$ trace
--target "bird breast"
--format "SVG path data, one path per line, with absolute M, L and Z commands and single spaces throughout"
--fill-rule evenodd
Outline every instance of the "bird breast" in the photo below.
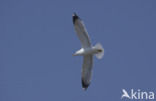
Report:
M 84 49 L 83 53 L 84 51 L 84 55 L 95 54 L 99 52 L 99 50 L 95 48 L 86 48 L 88 49 Z

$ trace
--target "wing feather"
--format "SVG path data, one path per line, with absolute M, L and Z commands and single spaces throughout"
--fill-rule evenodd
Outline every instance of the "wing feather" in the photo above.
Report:
M 75 30 L 80 41 L 83 48 L 86 48 L 91 47 L 91 43 L 89 38 L 88 33 L 85 27 L 85 26 L 80 18 L 75 14 L 73 16 L 73 22 Z
M 93 59 L 93 55 L 86 55 L 82 57 L 84 58 L 83 61 L 82 74 L 82 87 L 85 89 L 87 89 L 90 83 L 91 79 L 92 71 Z

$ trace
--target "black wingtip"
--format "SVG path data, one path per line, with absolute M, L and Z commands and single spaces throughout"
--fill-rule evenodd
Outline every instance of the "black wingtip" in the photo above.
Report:
M 88 90 L 87 89 L 89 85 L 90 84 L 86 84 L 82 79 L 82 87 L 84 90 Z
M 76 16 L 78 15 L 74 12 L 72 16 L 73 18 L 73 24 L 75 24 L 75 21 L 80 18 L 78 17 L 80 16 Z

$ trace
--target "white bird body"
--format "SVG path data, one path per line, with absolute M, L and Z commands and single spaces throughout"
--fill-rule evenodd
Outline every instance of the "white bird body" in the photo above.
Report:
M 86 55 L 90 55 L 98 53 L 101 51 L 103 51 L 95 47 L 91 47 L 89 48 L 82 48 L 79 50 L 75 52 L 77 53 L 73 54 L 74 56 L 83 55 L 81 56 Z
M 104 54 L 104 50 L 101 44 L 99 44 L 99 43 L 94 46 L 91 45 L 90 39 L 88 35 L 87 31 L 81 19 L 74 13 L 73 16 L 73 21 L 74 27 L 76 31 L 78 37 L 81 43 L 82 48 L 79 50 L 75 52 L 76 53 L 72 55 L 75 56 L 83 56 L 84 60 L 83 58 L 82 74 L 82 87 L 85 89 L 87 89 L 90 83 L 91 79 L 92 70 L 93 58 L 94 53 L 98 59 L 101 59 L 102 58 Z

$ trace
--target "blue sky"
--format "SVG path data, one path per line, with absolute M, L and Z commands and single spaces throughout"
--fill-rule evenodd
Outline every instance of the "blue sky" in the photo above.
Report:
M 156 39 L 156 2 L 151 0 L 96 0 L 92 1 L 86 0 L 87 1 L 81 0 L 77 1 L 71 0 L 0 0 L 0 101 L 62 101 L 60 100 L 69 101 L 121 101 L 122 88 L 129 90 L 132 89 L 140 89 L 143 91 L 152 91 L 156 92 L 155 86 L 156 84 L 155 78 L 156 74 Z M 81 17 L 85 24 L 92 42 L 94 46 L 98 41 L 102 44 L 105 50 L 105 54 L 103 60 L 98 60 L 94 57 L 93 77 L 92 82 L 87 91 L 83 91 L 81 87 L 81 77 L 82 57 L 73 57 L 72 54 L 81 47 L 80 42 L 77 37 L 74 30 L 72 20 L 72 13 L 75 12 Z

